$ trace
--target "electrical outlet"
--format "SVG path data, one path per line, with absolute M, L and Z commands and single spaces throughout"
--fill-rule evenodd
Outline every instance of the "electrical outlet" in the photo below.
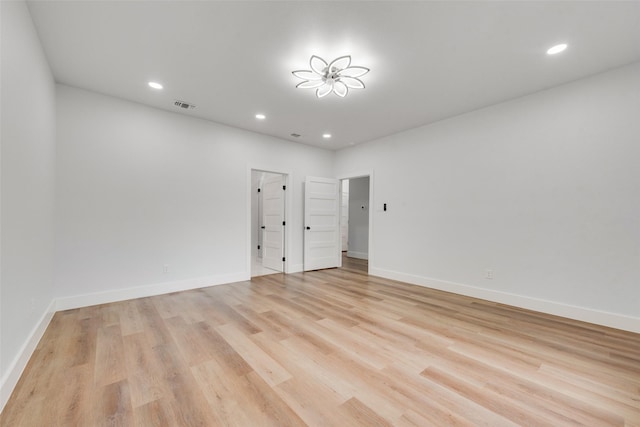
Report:
M 485 273 L 485 278 L 488 279 L 493 279 L 494 277 L 494 273 L 492 269 L 487 269 Z
M 163 267 L 163 273 L 165 273 L 165 274 L 169 272 L 169 266 L 168 264 L 164 264 Z

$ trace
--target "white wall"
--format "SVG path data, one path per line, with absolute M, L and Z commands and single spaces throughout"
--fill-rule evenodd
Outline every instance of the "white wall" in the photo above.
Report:
M 250 252 L 250 168 L 292 173 L 293 216 L 291 220 L 292 246 L 290 265 L 302 269 L 302 189 L 305 175 L 331 176 L 333 156 L 332 152 L 261 135 L 65 86 L 57 85 L 58 137 L 56 228 L 56 291 L 62 307 L 96 302 L 96 298 L 76 298 L 80 295 L 109 291 L 101 299 L 131 297 L 152 292 L 201 286 L 250 278 L 247 259 Z M 164 264 L 169 264 L 169 273 L 163 273 Z
M 0 3 L 1 27 L 1 237 L 0 269 L 1 273 L 0 300 L 0 411 L 6 401 L 51 315 L 50 305 L 53 299 L 53 231 L 55 144 L 55 88 L 53 80 L 25 2 L 4 2 Z
M 349 180 L 349 222 L 348 234 L 349 246 L 347 256 L 363 259 L 368 259 L 369 245 L 369 177 L 354 178 Z
M 337 177 L 352 170 L 376 170 L 374 220 L 375 262 L 371 273 L 545 310 L 553 306 L 556 312 L 598 321 L 621 322 L 616 326 L 640 328 L 640 62 L 629 66 L 338 152 L 335 167 Z M 494 270 L 495 279 L 484 278 L 486 269 Z M 381 212 L 386 201 L 389 211 Z

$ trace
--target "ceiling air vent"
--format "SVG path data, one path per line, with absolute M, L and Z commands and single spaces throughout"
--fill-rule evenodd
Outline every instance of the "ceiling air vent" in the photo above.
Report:
M 196 106 L 192 104 L 183 101 L 177 100 L 174 101 L 174 106 L 184 109 L 191 110 L 189 109 L 194 109 Z

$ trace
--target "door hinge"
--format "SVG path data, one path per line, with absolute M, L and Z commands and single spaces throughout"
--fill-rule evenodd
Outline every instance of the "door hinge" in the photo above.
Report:
M 261 248 L 261 246 L 259 245 L 257 245 L 257 249 L 260 250 Z
M 286 259 L 284 256 L 282 259 L 282 262 L 285 262 L 286 260 Z
M 284 227 L 286 225 L 286 221 L 283 221 L 282 224 Z
M 283 190 L 286 190 L 286 185 L 283 185 L 282 189 L 283 187 Z
M 260 187 L 259 189 L 258 187 L 257 192 L 260 193 L 261 191 Z

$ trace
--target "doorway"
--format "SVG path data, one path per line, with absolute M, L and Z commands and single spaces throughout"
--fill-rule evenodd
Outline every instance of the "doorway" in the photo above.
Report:
M 370 176 L 363 176 L 341 180 L 341 232 L 342 252 L 343 256 L 360 260 L 368 261 L 369 257 L 370 215 Z
M 286 210 L 286 186 L 287 176 L 283 174 L 257 170 L 251 170 L 251 255 L 250 272 L 252 277 L 285 272 Z
M 343 263 L 343 248 L 347 250 L 345 254 L 351 256 L 346 260 L 357 259 L 362 260 L 368 274 L 373 250 L 372 238 L 373 220 L 372 212 L 370 208 L 373 191 L 373 172 L 343 176 L 338 179 L 306 176 L 304 188 L 304 230 L 303 271 L 308 271 L 328 268 L 341 267 Z M 347 237 L 343 239 L 343 230 Z

